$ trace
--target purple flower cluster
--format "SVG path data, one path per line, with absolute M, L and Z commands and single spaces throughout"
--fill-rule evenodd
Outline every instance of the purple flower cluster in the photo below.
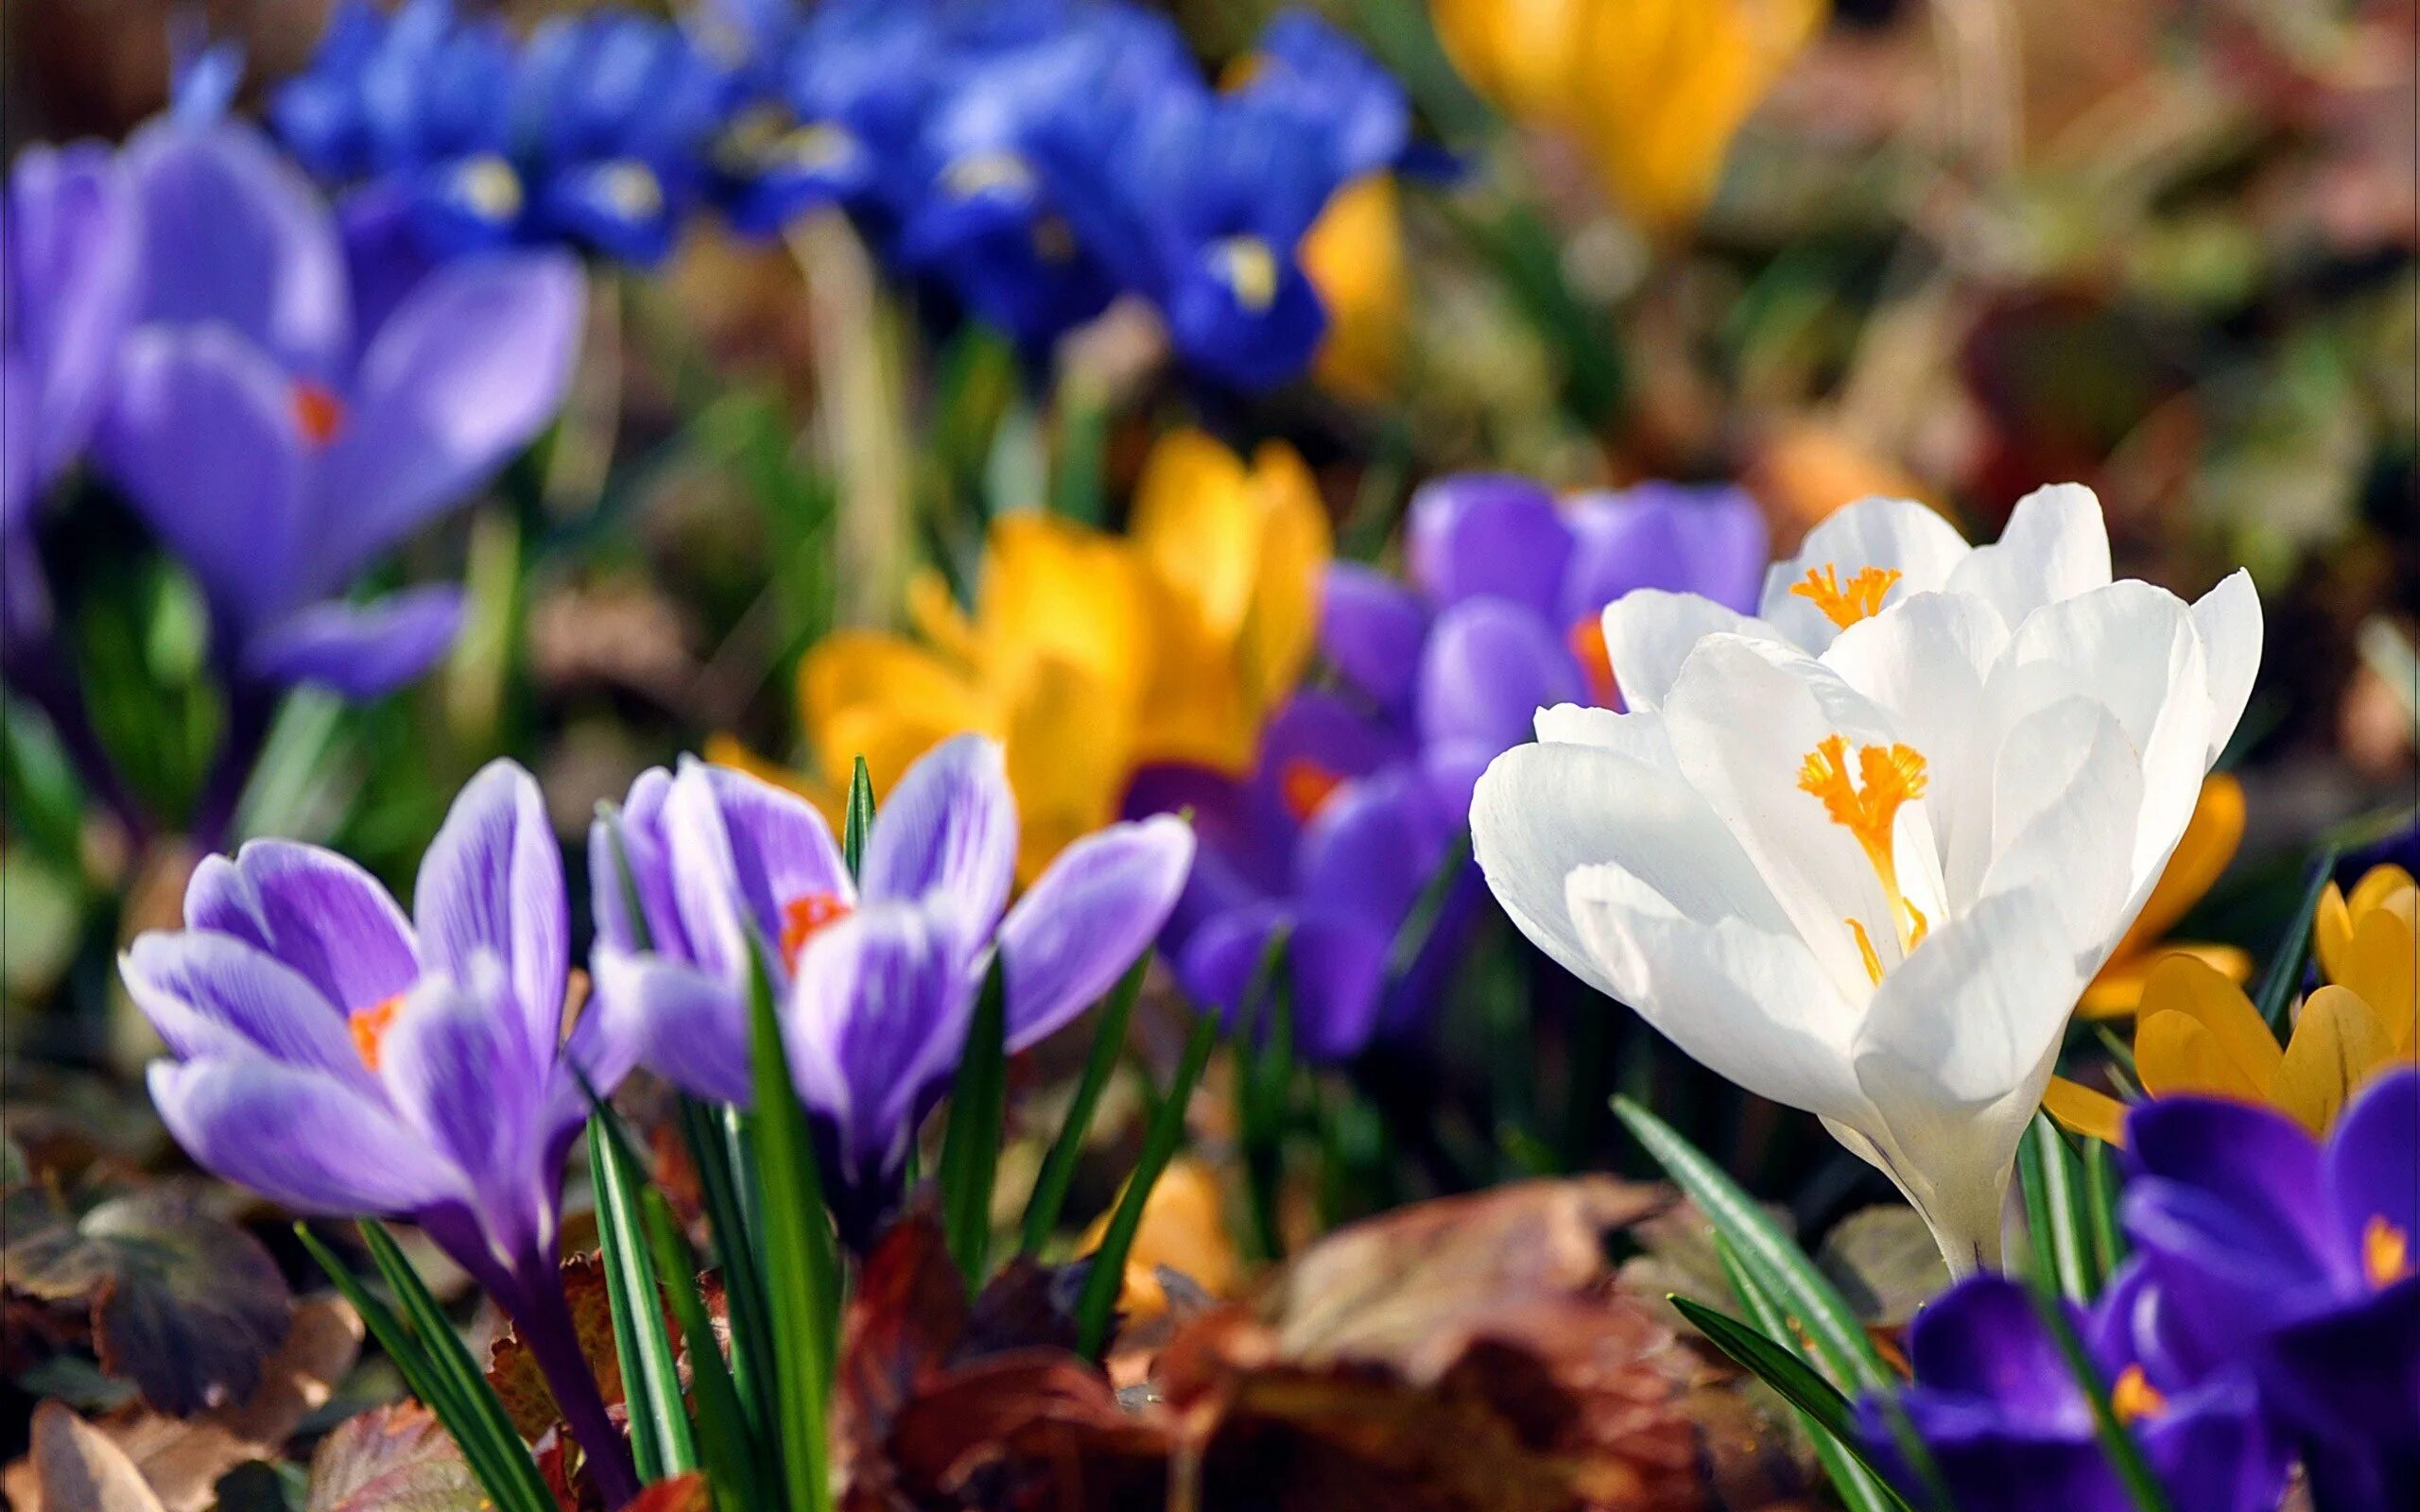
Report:
M 2346 1112 L 2325 1148 L 2285 1116 L 2219 1098 L 2169 1097 L 2139 1107 L 2128 1119 L 2130 1174 L 2121 1216 L 2136 1252 L 2090 1312 L 2073 1314 L 2120 1418 L 2134 1435 L 2178 1512 L 2269 1512 L 2299 1458 L 2321 1508 L 2383 1512 L 2420 1501 L 2420 1071 L 2404 1071 L 2376 1082 Z M 2055 1505 L 2081 1512 L 2132 1505 L 2098 1442 L 2091 1408 L 2019 1283 L 1984 1275 L 1965 1281 L 1920 1312 L 1909 1337 L 1915 1380 L 1900 1400 L 1962 1512 Z M 1882 1404 L 1869 1400 L 1858 1408 L 1863 1434 L 1911 1490 L 1919 1482 L 1897 1450 Z
M 760 954 L 775 984 L 798 1091 L 815 1117 L 830 1168 L 825 1189 L 846 1238 L 862 1242 L 896 1194 L 910 1139 L 959 1063 L 979 989 L 995 952 L 1003 959 L 1007 1046 L 1012 1054 L 1046 1038 L 1103 994 L 1153 939 L 1184 883 L 1194 843 L 1184 825 L 1169 817 L 1115 825 L 1076 842 L 1010 907 L 1019 822 L 998 744 L 968 734 L 946 741 L 915 764 L 883 803 L 854 881 L 821 813 L 800 797 L 737 771 L 695 762 L 641 776 L 619 816 L 599 818 L 590 839 L 598 939 L 594 964 L 600 1004 L 629 1025 L 648 1066 L 696 1095 L 740 1105 L 750 1101 L 748 1005 L 752 951 Z
M 1738 490 L 1654 484 L 1558 503 L 1544 486 L 1517 477 L 1470 474 L 1427 484 L 1410 505 L 1409 583 L 1357 563 L 1332 566 L 1325 584 L 1319 646 L 1333 681 L 1297 694 L 1269 723 L 1254 771 L 1238 782 L 1189 768 L 1145 771 L 1129 798 L 1130 813 L 1190 809 L 1203 849 L 1163 942 L 1189 993 L 1233 1013 L 1242 1003 L 1274 932 L 1287 930 L 1298 1041 L 1307 1056 L 1334 1061 L 1417 1026 L 1447 978 L 1483 891 L 1468 860 L 1447 872 L 1478 775 L 1497 753 L 1530 738 L 1536 711 L 1564 702 L 1618 706 L 1618 672 L 1609 664 L 1599 619 L 1604 607 L 1636 587 L 1692 591 L 1745 610 L 1754 607 L 1768 557 L 1767 530 L 1755 505 Z M 1438 912 L 1419 948 L 1398 960 L 1397 936 L 1431 886 Z
M 1018 820 L 997 745 L 970 735 L 938 747 L 890 793 L 853 880 L 823 819 L 804 800 L 743 774 L 693 762 L 641 777 L 621 815 L 600 818 L 591 837 L 596 998 L 566 1026 L 571 934 L 562 854 L 535 782 L 510 762 L 493 764 L 464 788 L 421 865 L 410 918 L 352 861 L 311 846 L 263 840 L 199 865 L 185 896 L 185 929 L 142 935 L 120 962 L 123 979 L 172 1053 L 148 1077 L 163 1121 L 198 1163 L 302 1213 L 409 1217 L 516 1319 L 590 1456 L 627 1480 L 629 1462 L 579 1351 L 557 1271 L 563 1163 L 589 1105 L 641 1062 L 700 1097 L 743 1104 L 750 1096 L 747 1006 L 752 954 L 768 963 L 798 1092 L 817 1126 L 832 1205 L 845 1238 L 861 1244 L 896 1197 L 908 1143 L 959 1064 L 982 980 L 1001 961 L 1010 1050 L 1032 1045 L 1104 993 L 1161 929 L 1193 854 L 1190 833 L 1171 817 L 1117 825 L 1079 841 L 1011 906 Z

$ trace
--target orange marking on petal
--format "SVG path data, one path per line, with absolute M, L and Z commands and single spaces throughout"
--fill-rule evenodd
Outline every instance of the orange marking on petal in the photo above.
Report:
M 380 1071 L 383 1039 L 391 1026 L 404 1003 L 406 994 L 398 993 L 368 1007 L 354 1011 L 349 1015 L 348 1023 L 356 1052 L 366 1068 L 374 1073 Z
M 2167 1407 L 2165 1396 L 2150 1383 L 2139 1365 L 2130 1365 L 2120 1375 L 2112 1391 L 2111 1406 L 2120 1423 L 2127 1424 L 2155 1417 Z
M 1574 623 L 1568 631 L 1568 644 L 1585 675 L 1592 701 L 1599 707 L 1611 708 L 1616 705 L 1618 689 L 1600 617 L 1592 616 Z
M 328 387 L 306 381 L 298 381 L 292 387 L 290 397 L 293 416 L 305 439 L 314 446 L 324 446 L 331 442 L 342 427 L 346 417 L 346 406 Z
M 2411 1274 L 2414 1268 L 2411 1236 L 2380 1215 L 2372 1215 L 2362 1233 L 2361 1258 L 2365 1276 L 2372 1287 L 2381 1289 Z
M 784 907 L 780 948 L 785 964 L 793 969 L 804 948 L 816 934 L 845 917 L 852 911 L 849 904 L 835 895 L 826 893 L 811 893 L 790 900 Z
M 1288 812 L 1299 822 L 1308 822 L 1344 782 L 1343 775 L 1305 758 L 1295 758 L 1287 762 L 1281 771 L 1279 781 L 1280 798 Z
M 1790 588 L 1791 594 L 1810 600 L 1837 628 L 1844 629 L 1880 611 L 1883 599 L 1903 576 L 1898 570 L 1869 566 L 1854 574 L 1844 585 L 1840 581 L 1835 565 L 1827 564 L 1820 569 L 1809 568 L 1804 580 Z

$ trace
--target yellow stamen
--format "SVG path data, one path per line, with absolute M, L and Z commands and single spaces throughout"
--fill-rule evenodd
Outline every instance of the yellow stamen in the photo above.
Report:
M 2130 1365 L 2119 1376 L 2112 1392 L 2111 1407 L 2120 1423 L 2127 1424 L 2155 1417 L 2166 1409 L 2167 1403 L 2165 1396 L 2150 1383 L 2139 1365 Z
M 455 184 L 465 205 L 487 221 L 501 222 L 518 217 L 526 201 L 520 177 L 506 160 L 496 154 L 481 154 L 463 163 L 455 173 Z
M 349 1015 L 348 1023 L 356 1052 L 365 1066 L 374 1074 L 380 1070 L 383 1040 L 404 1003 L 406 994 L 398 993 L 371 1006 L 354 1011 Z
M 1850 777 L 1846 738 L 1835 733 L 1804 757 L 1798 787 L 1822 801 L 1831 821 L 1848 830 L 1864 852 L 1891 903 L 1902 953 L 1910 952 L 1925 938 L 1929 926 L 1925 915 L 1904 896 L 1897 874 L 1893 842 L 1896 815 L 1905 802 L 1924 797 L 1927 782 L 1925 757 L 1905 744 L 1861 747 L 1858 750 L 1856 778 Z M 1863 923 L 1854 919 L 1846 920 L 1856 937 L 1869 976 L 1878 985 L 1883 970 Z
M 1219 268 L 1241 305 L 1255 313 L 1267 311 L 1275 300 L 1279 279 L 1279 268 L 1274 251 L 1266 241 L 1254 236 L 1234 236 L 1218 243 L 1216 249 Z
M 1804 580 L 1790 588 L 1791 594 L 1810 600 L 1838 628 L 1844 629 L 1880 611 L 1883 598 L 1903 576 L 1898 570 L 1868 565 L 1852 576 L 1844 586 L 1838 578 L 1835 565 L 1827 564 L 1820 569 L 1809 569 Z
M 2362 1236 L 2362 1263 L 2366 1279 L 2373 1287 L 2381 1289 L 2411 1274 L 2414 1268 L 2410 1235 L 2381 1215 L 2373 1215 L 2365 1226 Z
M 800 955 L 813 936 L 850 914 L 851 906 L 837 896 L 826 893 L 809 893 L 790 901 L 784 906 L 781 954 L 786 965 L 794 970 Z

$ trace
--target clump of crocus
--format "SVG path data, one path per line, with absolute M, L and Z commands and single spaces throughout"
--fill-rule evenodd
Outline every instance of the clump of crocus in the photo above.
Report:
M 1585 981 L 1634 1008 L 1692 1057 L 1760 1095 L 1818 1113 L 1845 1145 L 1887 1173 L 1926 1217 L 1954 1271 L 1997 1263 L 2004 1198 L 2021 1133 L 2042 1098 L 2068 1015 L 2155 885 L 2248 698 L 2260 650 L 2260 606 L 2242 573 L 2191 605 L 2149 583 L 2112 580 L 2102 514 L 2089 490 L 2066 485 L 2021 500 L 1996 545 L 1971 549 L 1937 513 L 1910 501 L 1864 500 L 1811 531 L 1799 557 L 1771 571 L 1757 618 L 1698 597 L 1637 591 L 1605 610 L 1605 639 L 1629 713 L 1564 706 L 1538 713 L 1539 743 L 1509 750 L 1481 779 L 1472 811 L 1476 851 L 1497 898 L 1529 936 Z
M 1194 845 L 1175 818 L 1115 825 L 1070 844 L 1011 907 L 1019 818 L 998 744 L 971 734 L 943 742 L 887 791 L 854 879 L 821 815 L 802 798 L 737 771 L 693 762 L 642 775 L 618 816 L 599 818 L 591 839 L 598 941 L 593 964 L 600 1001 L 631 1028 L 642 1061 L 698 1096 L 738 1105 L 750 1102 L 749 995 L 757 962 L 772 983 L 796 1088 L 814 1119 L 829 1169 L 824 1188 L 846 1239 L 862 1243 L 896 1198 L 911 1140 L 959 1064 L 980 988 L 996 955 L 1003 965 L 1006 1047 L 1012 1054 L 1040 1041 L 1098 999 L 1151 942 L 1181 887 Z
M 2420 1072 L 2401 1070 L 2376 1083 L 2350 1107 L 2325 1145 L 2283 1114 L 2224 1099 L 2179 1095 L 2137 1108 L 2127 1117 L 2128 1177 L 2120 1214 L 2135 1252 L 2088 1313 L 2067 1309 L 2119 1424 L 2136 1442 L 2177 1512 L 2267 1512 L 2278 1504 L 2289 1465 L 2299 1457 L 2318 1506 L 2369 1512 L 2410 1506 L 2420 1491 L 2420 1281 L 2412 1238 L 2420 1229 Z M 1961 1509 L 2060 1505 L 2115 1511 L 2134 1505 L 2099 1441 L 2091 1405 L 2023 1287 L 1998 1276 L 1965 1280 L 1919 1313 L 1909 1335 L 1914 1383 L 1899 1396 L 1908 1421 Z M 1862 1436 L 1907 1491 L 1924 1487 L 1881 1400 L 1869 1398 L 1858 1411 Z
M 878 791 L 895 784 L 914 758 L 955 732 L 977 731 L 1000 741 L 1021 814 L 1019 874 L 1030 882 L 1070 842 L 1115 819 L 1135 770 L 1150 763 L 1185 762 L 1237 775 L 1250 767 L 1264 721 L 1296 683 L 1313 649 L 1320 575 L 1330 556 L 1330 530 L 1312 475 L 1292 449 L 1272 442 L 1247 460 L 1200 432 L 1175 431 L 1156 443 L 1138 483 L 1129 532 L 1120 537 L 1032 512 L 1005 516 L 994 524 L 970 615 L 937 573 L 923 574 L 909 590 L 916 637 L 846 629 L 823 638 L 801 662 L 801 716 L 824 781 L 808 786 L 834 816 L 854 759 L 863 755 Z
M 1337 683 L 1300 692 L 1270 723 L 1252 772 L 1241 781 L 1194 768 L 1157 767 L 1139 778 L 1129 810 L 1190 808 L 1204 849 L 1166 940 L 1182 980 L 1199 1001 L 1238 1009 L 1274 933 L 1288 932 L 1298 1043 L 1316 1059 L 1341 1059 L 1418 1025 L 1449 974 L 1479 897 L 1477 873 L 1464 862 L 1446 874 L 1478 775 L 1500 751 L 1528 739 L 1531 714 L 1544 704 L 1618 704 L 1617 674 L 1599 626 L 1605 604 L 1638 587 L 1691 592 L 1740 608 L 1750 604 L 1767 559 L 1766 529 L 1754 504 L 1737 490 L 1651 484 L 1559 502 L 1543 485 L 1511 476 L 1444 478 L 1423 489 L 1410 505 L 1409 582 L 1358 563 L 1331 566 L 1324 584 L 1319 648 Z M 1436 910 L 1425 939 L 1399 943 L 1398 936 L 1431 886 Z
M 613 1505 L 635 1490 L 628 1452 L 598 1394 L 557 1277 L 561 1188 L 567 1150 L 588 1114 L 582 1081 L 607 1094 L 630 1065 L 630 1042 L 606 1013 L 581 1012 L 566 1035 L 569 923 L 561 852 L 534 782 L 515 765 L 496 762 L 461 792 L 419 868 L 411 918 L 354 862 L 317 847 L 266 840 L 200 863 L 185 893 L 185 929 L 142 935 L 120 962 L 125 983 L 176 1057 L 152 1066 L 148 1085 L 164 1124 L 197 1162 L 302 1214 L 408 1217 L 512 1316 Z

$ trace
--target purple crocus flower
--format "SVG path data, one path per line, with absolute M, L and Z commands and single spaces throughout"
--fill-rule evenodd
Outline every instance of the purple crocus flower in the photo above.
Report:
M 945 741 L 915 764 L 883 802 L 854 881 L 821 815 L 803 799 L 737 771 L 692 761 L 642 775 L 618 818 L 600 818 L 591 836 L 598 938 L 593 965 L 600 999 L 632 1026 L 641 1061 L 695 1095 L 735 1104 L 750 1102 L 748 1009 L 751 953 L 762 955 L 776 984 L 796 1088 L 818 1123 L 831 1168 L 826 1190 L 847 1238 L 861 1242 L 893 1197 L 917 1125 L 939 1098 L 959 1061 L 978 992 L 996 949 L 1005 962 L 1007 1048 L 1014 1054 L 1047 1037 L 1104 993 L 1161 930 L 1193 859 L 1192 835 L 1173 817 L 1116 825 L 1072 844 L 1011 908 L 1018 818 L 997 743 L 969 734 Z
M 513 1316 L 614 1505 L 633 1493 L 629 1457 L 589 1375 L 557 1277 L 561 1184 L 567 1150 L 588 1111 L 579 1078 L 607 1093 L 629 1067 L 628 1040 L 606 1012 L 585 1012 L 565 1038 L 569 928 L 561 854 L 534 781 L 515 765 L 498 761 L 464 787 L 422 863 L 410 919 L 370 875 L 347 858 L 306 845 L 267 839 L 201 862 L 186 890 L 184 930 L 143 934 L 119 963 L 130 991 L 176 1057 L 153 1065 L 148 1086 L 165 1125 L 199 1164 L 303 1214 L 406 1216 L 421 1227 Z
M 1998 1274 L 1981 1273 L 1959 1283 L 1918 1312 L 1907 1337 L 1914 1382 L 1900 1393 L 1899 1403 L 1960 1512 L 2029 1512 L 2049 1506 L 2071 1512 L 2127 1512 L 2134 1504 L 2100 1443 L 2092 1406 L 2023 1285 Z M 2096 1366 L 2118 1384 L 2114 1401 L 2178 1512 L 2272 1512 L 2283 1491 L 2288 1457 L 2283 1443 L 2268 1429 L 2247 1372 L 2213 1373 L 2189 1392 L 2164 1399 L 2145 1384 L 2141 1368 L 2116 1341 L 2127 1331 L 2105 1329 L 2069 1306 L 2070 1323 L 2095 1345 Z M 1873 1453 L 1919 1505 L 1925 1486 L 1895 1438 L 1886 1406 L 1870 1397 L 1858 1405 L 1858 1429 Z M 2127 1313 L 2133 1299 L 2114 1294 L 2105 1306 Z
M 2127 1131 L 2131 1174 L 2121 1215 L 2139 1253 L 2140 1285 L 2158 1319 L 2159 1357 L 2179 1380 L 2235 1362 L 2249 1367 L 2269 1414 L 2302 1446 L 2321 1505 L 2357 1509 L 2411 1507 L 2420 1497 L 2420 1071 L 2402 1070 L 2375 1081 L 2343 1114 L 2325 1148 L 2287 1116 L 2224 1099 L 2158 1098 L 2129 1114 Z
M 270 688 L 313 681 L 354 698 L 375 696 L 417 676 L 449 645 L 459 621 L 458 593 L 449 587 L 408 590 L 365 607 L 340 597 L 365 566 L 418 526 L 467 498 L 551 420 L 567 387 L 581 322 L 582 285 L 575 264 L 562 254 L 501 254 L 452 263 L 420 282 L 371 328 L 356 305 L 337 222 L 302 176 L 251 128 L 231 120 L 164 119 L 139 131 L 125 152 L 147 248 L 137 328 L 128 338 L 95 450 L 147 525 L 191 569 L 212 606 L 215 653 L 237 683 Z
M 1419 1025 L 1450 974 L 1484 893 L 1474 865 L 1441 876 L 1466 824 L 1472 787 L 1490 759 L 1530 737 L 1533 715 L 1544 706 L 1617 701 L 1600 623 L 1603 607 L 1635 587 L 1688 590 L 1745 608 L 1755 602 L 1766 559 L 1766 530 L 1754 504 L 1738 490 L 1654 484 L 1558 503 L 1542 485 L 1513 476 L 1464 475 L 1429 483 L 1412 500 L 1407 584 L 1358 563 L 1332 565 L 1324 584 L 1319 649 L 1341 686 L 1300 693 L 1269 724 L 1254 771 L 1240 782 L 1197 769 L 1163 768 L 1140 773 L 1126 801 L 1130 814 L 1191 809 L 1204 848 L 1164 941 L 1189 993 L 1234 1013 L 1241 1005 L 1274 933 L 1288 930 L 1297 1044 L 1314 1059 L 1341 1060 Z M 1430 885 L 1442 885 L 1436 919 L 1409 959 L 1395 959 L 1405 923 Z
M 136 203 L 118 163 L 106 147 L 86 144 L 61 148 L 32 146 L 17 157 L 0 202 L 0 534 L 12 559 L 38 496 L 81 452 L 98 416 L 137 293 L 139 241 Z M 0 582 L 0 592 L 15 605 L 20 584 Z

